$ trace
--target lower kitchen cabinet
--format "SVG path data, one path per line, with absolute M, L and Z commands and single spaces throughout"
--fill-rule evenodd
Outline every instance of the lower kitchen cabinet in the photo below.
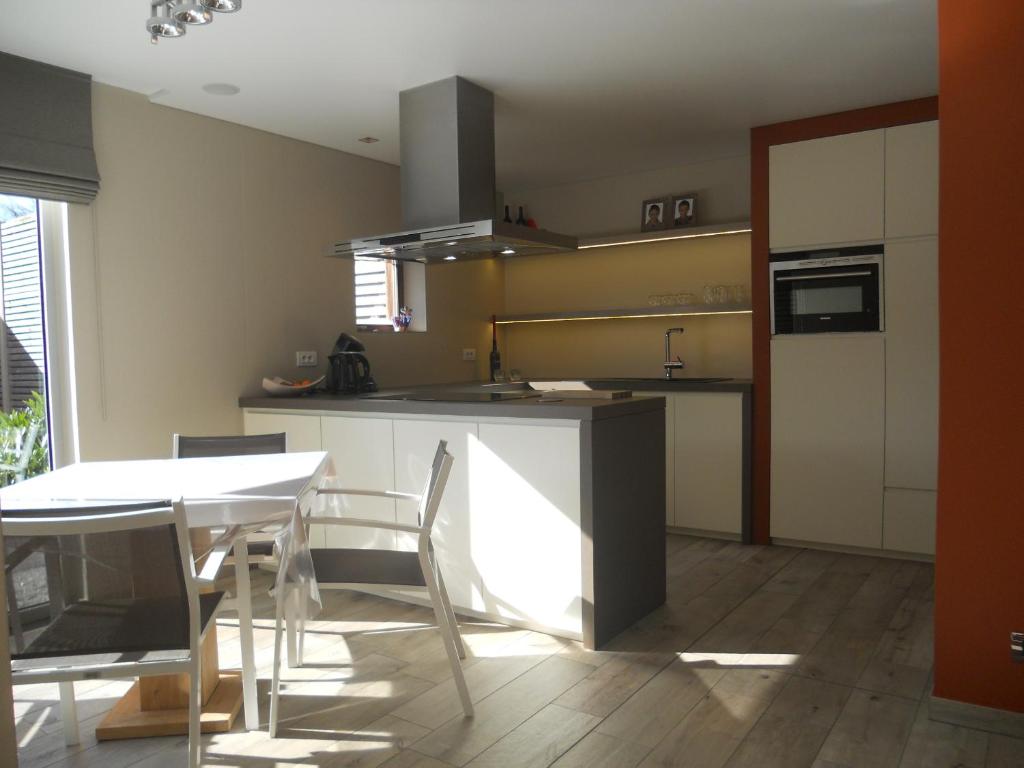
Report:
M 745 496 L 744 455 L 748 448 L 744 427 L 744 392 L 637 392 L 638 395 L 664 397 L 666 401 L 666 522 L 668 527 L 732 537 L 742 536 Z
M 772 406 L 771 423 L 771 534 L 773 538 L 877 549 L 883 546 L 885 343 L 880 334 L 820 335 L 773 339 L 771 343 Z
M 477 444 L 477 423 L 434 420 L 397 420 L 392 421 L 394 437 L 394 488 L 402 492 L 420 494 L 423 490 L 439 441 L 444 439 L 454 460 L 433 531 L 433 542 L 452 602 L 459 607 L 481 609 L 480 577 L 474 564 L 471 547 L 470 490 L 470 463 Z M 417 502 L 397 501 L 398 523 L 419 525 Z M 416 538 L 413 534 L 399 533 L 398 547 L 407 550 L 416 550 Z
M 252 412 L 247 410 L 244 414 L 244 433 L 248 435 L 285 433 L 287 437 L 288 452 L 323 451 L 322 445 L 320 417 L 315 415 Z
M 742 530 L 743 496 L 743 457 L 744 445 L 742 395 L 738 393 L 695 392 L 673 396 L 674 460 L 674 523 L 676 527 L 739 535 Z
M 890 488 L 884 490 L 884 516 L 883 547 L 887 550 L 929 555 L 935 555 L 937 492 L 930 491 Z
M 329 453 L 336 471 L 336 487 L 378 490 L 395 490 L 395 459 L 392 423 L 391 419 L 332 416 L 318 419 L 322 425 L 323 449 Z M 311 532 L 311 545 L 345 548 L 396 547 L 396 535 L 394 531 L 362 527 L 320 526 L 321 530 Z M 322 514 L 340 514 L 395 523 L 396 519 L 395 500 L 370 497 L 326 495 L 320 497 Z

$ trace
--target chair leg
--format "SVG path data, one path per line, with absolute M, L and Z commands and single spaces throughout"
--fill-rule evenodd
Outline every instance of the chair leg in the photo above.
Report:
M 272 672 L 271 695 L 269 714 L 268 733 L 270 738 L 276 738 L 279 712 L 279 705 L 282 637 L 283 633 L 283 617 L 287 598 L 283 593 L 285 586 L 276 594 L 275 631 L 274 650 Z
M 454 613 L 440 569 L 434 561 L 434 562 L 440 596 L 451 628 L 452 634 L 460 659 L 466 659 L 466 654 L 465 647 L 463 642 L 456 617 Z
M 296 629 L 298 617 L 298 611 L 297 607 L 299 594 L 299 589 L 289 590 L 288 598 L 285 604 L 285 622 L 287 638 L 287 663 L 290 668 L 295 668 L 299 666 L 297 646 L 297 634 Z
M 80 743 L 79 728 L 73 681 L 59 683 L 60 710 L 65 741 L 67 746 L 74 746 Z
M 474 714 L 474 707 L 465 680 L 461 663 L 452 628 L 449 622 L 448 616 L 442 601 L 441 595 L 433 569 L 425 553 L 421 552 L 420 557 L 421 568 L 445 647 L 452 669 L 454 681 L 461 701 L 465 716 L 471 718 Z
M 200 651 L 193 654 L 190 676 L 188 746 L 188 768 L 199 768 L 200 762 L 202 688 L 202 664 Z
M 303 666 L 304 660 L 304 648 L 305 630 L 308 617 L 309 593 L 308 585 L 304 584 L 298 592 L 299 603 L 297 613 L 297 666 Z
M 240 537 L 234 545 L 236 584 L 236 595 L 241 651 L 243 691 L 243 706 L 245 726 L 246 730 L 258 730 L 259 720 L 252 618 L 251 588 L 248 559 L 248 547 L 244 537 Z

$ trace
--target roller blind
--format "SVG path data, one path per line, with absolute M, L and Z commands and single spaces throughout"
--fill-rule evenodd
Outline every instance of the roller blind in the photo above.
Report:
M 0 52 L 0 192 L 46 199 L 73 202 L 90 202 L 96 195 L 100 184 L 93 147 L 90 76 Z
M 397 271 L 394 261 L 370 258 L 354 257 L 355 285 L 355 305 L 357 326 L 382 325 L 391 325 L 393 316 L 398 315 L 397 302 Z

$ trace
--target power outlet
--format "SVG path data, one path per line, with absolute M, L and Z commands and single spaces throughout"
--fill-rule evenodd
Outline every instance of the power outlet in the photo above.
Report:
M 318 355 L 317 351 L 297 351 L 295 354 L 295 365 L 298 367 L 314 367 L 318 365 Z
M 462 351 L 462 361 L 476 361 L 476 348 L 464 348 Z

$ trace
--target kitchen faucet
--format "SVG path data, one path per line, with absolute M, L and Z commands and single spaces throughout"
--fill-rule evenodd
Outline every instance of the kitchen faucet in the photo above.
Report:
M 685 368 L 685 363 L 677 356 L 673 361 L 671 353 L 671 337 L 673 333 L 683 334 L 685 328 L 679 327 L 667 329 L 665 333 L 665 360 L 663 364 L 665 371 L 665 378 L 671 381 L 673 370 L 681 370 Z

